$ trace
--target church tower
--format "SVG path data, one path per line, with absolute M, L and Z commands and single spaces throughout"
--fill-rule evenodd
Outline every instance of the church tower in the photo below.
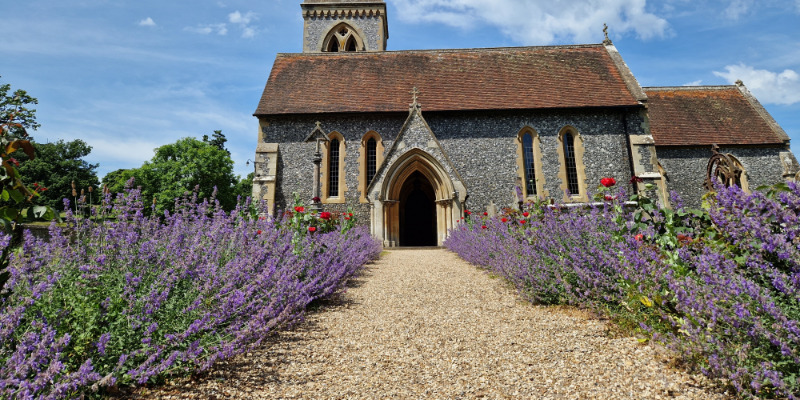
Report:
M 305 0 L 301 5 L 304 22 L 303 52 L 382 51 L 386 51 L 386 42 L 388 38 L 388 28 L 386 14 L 386 5 L 384 1 L 371 0 Z

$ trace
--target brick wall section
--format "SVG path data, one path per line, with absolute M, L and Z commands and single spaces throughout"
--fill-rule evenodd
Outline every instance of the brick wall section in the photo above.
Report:
M 626 183 L 631 173 L 625 132 L 624 121 L 630 134 L 643 134 L 638 109 L 629 109 L 586 111 L 535 111 L 502 113 L 484 112 L 460 113 L 426 113 L 423 108 L 423 115 L 467 188 L 467 208 L 481 212 L 491 201 L 498 207 L 510 206 L 517 172 L 515 139 L 519 131 L 527 125 L 540 134 L 545 188 L 553 198 L 560 199 L 559 161 L 557 151 L 559 130 L 568 125 L 576 128 L 585 142 L 586 189 L 594 191 L 602 177 L 613 176 L 622 184 Z M 282 116 L 262 117 L 263 141 L 279 145 L 276 209 L 280 210 L 292 203 L 292 192 L 298 192 L 303 199 L 311 199 L 314 144 L 301 142 L 315 126 L 315 121 L 319 120 L 325 132 L 337 131 L 344 136 L 346 149 L 346 205 L 325 205 L 330 211 L 342 211 L 349 206 L 353 207 L 363 223 L 369 220 L 369 206 L 358 202 L 358 159 L 361 137 L 370 130 L 378 132 L 383 139 L 385 148 L 388 153 L 408 114 L 393 113 L 389 114 L 366 114 L 327 116 Z

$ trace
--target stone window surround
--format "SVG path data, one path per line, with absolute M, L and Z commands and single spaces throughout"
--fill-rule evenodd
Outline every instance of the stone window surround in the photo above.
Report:
M 538 133 L 533 128 L 526 126 L 519 131 L 516 138 L 517 157 L 516 157 L 518 176 L 522 183 L 522 187 L 523 197 L 528 200 L 543 199 L 549 197 L 549 192 L 544 189 L 545 179 L 542 166 L 542 162 L 541 141 Z M 526 169 L 524 163 L 524 146 L 523 137 L 531 134 L 533 147 L 533 160 L 535 175 L 536 194 L 528 194 L 525 182 L 526 176 Z
M 366 159 L 366 147 L 367 141 L 371 138 L 376 140 L 376 169 L 380 167 L 383 161 L 385 149 L 382 138 L 376 131 L 369 131 L 363 136 L 361 140 L 359 157 L 358 161 L 359 165 L 358 186 L 360 194 L 359 199 L 360 203 L 369 203 L 367 196 L 367 188 L 370 182 L 366 181 L 367 170 Z
M 345 164 L 346 156 L 346 141 L 341 133 L 335 131 L 328 133 L 329 141 L 336 139 L 339 141 L 339 191 L 337 196 L 328 196 L 329 174 L 328 170 L 330 154 L 329 142 L 325 142 L 322 153 L 323 158 L 321 164 L 321 173 L 322 177 L 321 182 L 321 202 L 324 204 L 345 204 L 346 180 Z
M 348 40 L 352 37 L 356 43 L 356 51 L 365 51 L 365 46 L 361 34 L 351 25 L 346 22 L 342 22 L 333 26 L 328 32 L 322 42 L 321 52 L 328 52 L 332 40 L 338 40 L 339 52 L 347 52 L 346 47 Z M 337 33 L 343 28 L 347 28 L 348 32 L 345 36 L 342 36 Z
M 583 161 L 585 149 L 582 136 L 577 129 L 571 126 L 565 126 L 558 132 L 558 145 L 557 150 L 559 158 L 559 170 L 558 177 L 561 181 L 560 187 L 563 197 L 564 203 L 579 202 L 588 202 L 586 183 L 585 166 Z M 574 147 L 578 187 L 580 193 L 567 195 L 568 183 L 563 137 L 567 132 L 571 133 L 574 139 Z
M 744 192 L 749 194 L 750 193 L 747 176 L 748 174 L 747 169 L 740 160 L 728 152 L 726 155 L 734 162 L 736 166 L 742 169 L 742 173 L 739 180 L 740 185 L 740 189 Z

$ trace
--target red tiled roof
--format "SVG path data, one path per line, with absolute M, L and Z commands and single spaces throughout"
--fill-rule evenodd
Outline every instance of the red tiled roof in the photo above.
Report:
M 724 144 L 730 145 L 777 144 L 788 142 L 788 137 L 763 108 L 756 99 L 736 86 L 704 86 L 700 87 L 653 87 L 643 88 L 648 98 L 648 104 L 651 133 L 657 146 L 672 146 Z
M 634 106 L 640 104 L 628 88 L 619 68 L 603 44 L 593 45 L 500 48 L 486 49 L 403 51 L 383 52 L 278 54 L 255 115 L 357 112 L 407 112 L 412 97 L 410 92 L 414 86 L 420 90 L 419 102 L 426 111 L 534 109 L 553 108 Z

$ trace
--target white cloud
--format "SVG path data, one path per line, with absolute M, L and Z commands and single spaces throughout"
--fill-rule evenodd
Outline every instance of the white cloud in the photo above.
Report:
M 697 81 L 687 82 L 689 83 L 685 83 L 681 86 L 698 86 L 702 84 L 702 80 L 695 80 Z
M 187 27 L 183 29 L 186 31 L 201 34 L 208 34 L 215 33 L 218 35 L 226 35 L 228 31 L 226 23 L 221 23 L 215 24 L 202 25 L 195 27 Z
M 140 26 L 150 26 L 148 27 L 156 26 L 156 24 L 151 17 L 146 17 L 148 18 L 142 20 L 137 24 Z
M 255 17 L 256 19 L 256 14 L 251 11 L 249 11 L 244 14 L 240 13 L 238 10 L 232 13 L 228 14 L 229 22 L 237 24 L 248 25 Z
M 250 26 L 250 23 L 258 18 L 257 14 L 251 11 L 249 11 L 243 14 L 238 10 L 228 15 L 228 19 L 230 23 L 239 25 L 242 30 L 242 38 L 250 38 L 254 37 L 256 33 L 256 29 Z
M 256 31 L 254 28 L 250 27 L 246 27 L 243 29 L 242 36 L 244 38 L 251 38 L 255 36 Z
M 714 75 L 721 77 L 730 83 L 734 83 L 737 80 L 742 80 L 746 86 L 762 103 L 790 105 L 800 102 L 800 75 L 793 70 L 787 69 L 779 73 L 766 70 L 759 70 L 741 63 L 736 65 L 729 65 L 725 67 L 726 72 L 713 71 Z
M 480 23 L 495 26 L 507 36 L 518 42 L 526 44 L 550 44 L 558 41 L 599 42 L 603 39 L 602 28 L 604 23 L 608 23 L 610 32 L 613 36 L 632 31 L 640 39 L 646 39 L 665 36 L 668 32 L 668 22 L 646 10 L 646 0 L 582 0 L 564 1 L 536 0 L 395 0 L 401 19 L 409 22 L 420 21 L 445 24 L 456 27 L 467 28 Z
M 728 18 L 734 20 L 738 20 L 740 17 L 748 12 L 753 4 L 753 0 L 733 0 L 725 10 L 724 15 Z

